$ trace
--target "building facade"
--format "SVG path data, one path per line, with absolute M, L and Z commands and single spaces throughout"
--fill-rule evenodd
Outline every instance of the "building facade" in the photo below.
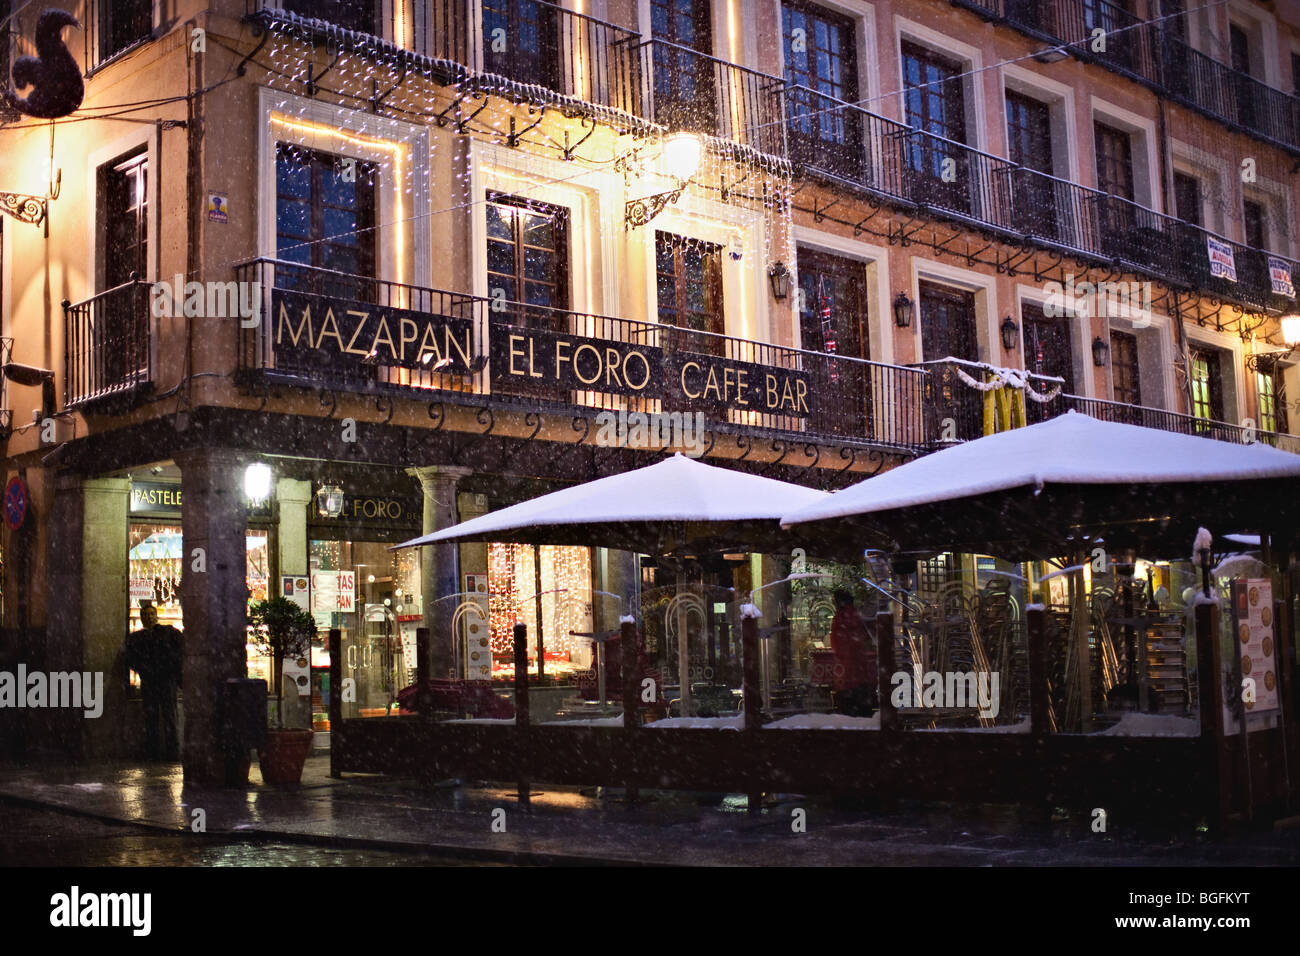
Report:
M 490 592 L 482 619 L 497 652 L 524 595 L 570 588 L 626 595 L 651 578 L 633 555 L 597 549 L 522 550 L 483 544 L 389 553 L 387 546 L 560 485 L 648 463 L 668 447 L 801 483 L 834 489 L 939 446 L 1003 427 L 985 390 L 1011 380 L 1028 422 L 1067 412 L 1300 451 L 1300 375 L 1285 338 L 1300 276 L 1300 237 L 1293 234 L 1300 150 L 1300 7 L 1242 0 L 1185 10 L 1183 0 L 823 0 L 337 0 L 88 1 L 62 36 L 85 72 L 86 98 L 77 113 L 52 123 L 9 113 L 0 127 L 0 311 L 3 315 L 6 481 L 17 476 L 26 506 L 4 532 L 4 661 L 113 674 L 103 720 L 24 715 L 17 737 L 98 756 L 127 752 L 136 719 L 119 653 L 144 599 L 184 626 L 186 774 L 220 777 L 216 723 L 224 680 L 245 674 L 245 601 L 303 590 L 319 621 L 352 630 L 351 655 L 403 648 L 417 622 L 432 628 L 437 673 L 469 674 L 469 645 L 453 594 Z M 612 628 L 618 609 L 595 600 L 538 612 L 557 636 Z M 710 573 L 740 591 L 784 575 L 789 558 L 737 555 Z M 0 2 L 5 60 L 31 53 L 38 5 Z M 670 440 L 610 440 L 611 414 L 679 415 Z M 552 667 L 588 663 L 561 637 Z

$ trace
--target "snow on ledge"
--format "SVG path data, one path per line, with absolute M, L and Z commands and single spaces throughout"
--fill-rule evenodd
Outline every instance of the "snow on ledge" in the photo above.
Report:
M 796 714 L 765 725 L 763 729 L 792 730 L 880 730 L 880 714 L 870 717 L 856 717 L 838 714 L 814 714 Z
M 541 726 L 597 727 L 623 727 L 623 715 L 612 717 L 589 718 L 570 720 L 554 720 L 541 722 Z
M 732 717 L 680 717 L 663 719 L 646 724 L 646 728 L 665 729 L 704 729 L 741 730 L 744 726 L 744 718 L 742 714 Z
M 1123 715 L 1118 723 L 1093 735 L 1100 736 L 1151 737 L 1200 737 L 1200 719 L 1177 716 L 1128 712 Z

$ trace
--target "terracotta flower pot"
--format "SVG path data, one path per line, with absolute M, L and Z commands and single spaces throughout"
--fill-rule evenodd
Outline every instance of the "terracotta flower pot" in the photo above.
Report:
M 272 784 L 296 784 L 300 782 L 304 765 L 312 744 L 313 731 L 304 729 L 268 729 L 265 742 L 259 750 L 259 764 L 264 782 Z

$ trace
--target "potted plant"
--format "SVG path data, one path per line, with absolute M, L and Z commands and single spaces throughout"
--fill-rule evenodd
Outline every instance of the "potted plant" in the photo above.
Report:
M 286 655 L 300 655 L 308 652 L 311 639 L 316 634 L 316 624 L 312 615 L 288 598 L 281 596 L 251 604 L 248 614 L 250 641 L 272 658 L 272 675 L 276 692 L 276 726 L 268 729 L 265 742 L 259 750 L 259 762 L 264 781 L 273 784 L 298 783 L 313 739 L 313 730 L 285 728 L 283 713 L 283 665 Z

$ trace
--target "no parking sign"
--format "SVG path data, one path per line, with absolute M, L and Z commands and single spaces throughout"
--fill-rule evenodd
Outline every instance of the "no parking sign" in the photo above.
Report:
M 3 505 L 5 523 L 11 531 L 16 531 L 22 526 L 27 512 L 29 499 L 27 486 L 21 477 L 15 476 L 9 480 L 4 490 Z

